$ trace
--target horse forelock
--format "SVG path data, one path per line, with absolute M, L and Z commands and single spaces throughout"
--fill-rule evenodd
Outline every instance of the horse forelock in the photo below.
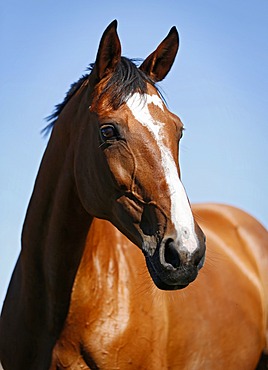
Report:
M 115 110 L 119 109 L 121 105 L 127 101 L 133 94 L 138 92 L 142 95 L 147 94 L 148 90 L 148 84 L 154 87 L 158 90 L 153 80 L 137 67 L 135 62 L 138 60 L 129 59 L 125 57 L 121 57 L 120 61 L 117 65 L 114 71 L 106 76 L 106 78 L 100 81 L 95 90 L 94 99 L 96 103 L 105 101 L 106 107 Z
M 153 80 L 137 67 L 137 59 L 129 59 L 125 57 L 122 57 L 115 70 L 98 83 L 94 90 L 95 103 L 105 100 L 107 106 L 112 109 L 116 110 L 131 97 L 134 93 L 138 92 L 143 95 L 147 93 L 147 88 L 149 84 L 156 88 L 159 94 L 163 97 L 159 89 L 155 84 Z M 47 133 L 52 129 L 62 111 L 76 93 L 81 87 L 85 81 L 90 79 L 91 73 L 94 68 L 94 63 L 91 63 L 88 68 L 89 73 L 85 74 L 76 82 L 71 85 L 70 88 L 66 94 L 64 99 L 60 104 L 56 105 L 53 113 L 45 119 L 50 123 L 44 128 L 43 132 Z

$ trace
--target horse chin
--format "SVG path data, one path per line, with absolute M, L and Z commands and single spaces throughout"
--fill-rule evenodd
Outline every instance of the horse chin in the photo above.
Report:
M 180 285 L 171 285 L 167 284 L 161 280 L 160 279 L 157 275 L 151 276 L 152 278 L 154 283 L 158 289 L 168 291 L 177 290 L 181 290 L 187 287 L 190 284 Z

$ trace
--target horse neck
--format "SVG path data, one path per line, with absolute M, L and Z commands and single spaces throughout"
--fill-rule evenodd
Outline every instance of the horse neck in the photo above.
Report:
M 22 294 L 26 299 L 27 315 L 32 316 L 36 309 L 36 304 L 43 305 L 47 308 L 44 313 L 46 324 L 52 332 L 58 332 L 67 313 L 73 281 L 82 255 L 88 229 L 92 218 L 84 210 L 77 195 L 73 170 L 75 137 L 73 127 L 76 120 L 73 119 L 77 105 L 81 103 L 84 95 L 77 94 L 66 106 L 54 128 L 42 161 L 36 181 L 23 228 L 22 239 L 21 265 L 22 273 Z M 39 316 L 41 311 L 37 311 Z
M 61 331 L 68 312 L 73 283 L 83 251 L 87 234 L 92 218 L 84 209 L 77 193 L 74 175 L 74 162 L 75 148 L 79 133 L 79 127 L 87 118 L 89 90 L 85 86 L 81 86 L 70 99 L 60 114 L 54 128 L 46 150 L 43 157 L 25 219 L 22 235 L 22 249 L 12 277 L 4 304 L 0 324 L 1 333 L 0 340 L 1 355 L 12 348 L 16 348 L 16 355 L 10 357 L 7 361 L 11 363 L 10 368 L 18 370 L 23 368 L 39 370 L 48 369 L 50 362 L 52 350 Z

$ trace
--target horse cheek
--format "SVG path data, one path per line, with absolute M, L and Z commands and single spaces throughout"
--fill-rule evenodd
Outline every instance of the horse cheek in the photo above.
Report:
M 108 149 L 106 153 L 107 162 L 110 169 L 111 174 L 115 184 L 116 190 L 122 192 L 131 192 L 132 190 L 135 173 L 135 166 L 132 157 L 125 148 L 119 145 L 116 149 L 114 148 Z

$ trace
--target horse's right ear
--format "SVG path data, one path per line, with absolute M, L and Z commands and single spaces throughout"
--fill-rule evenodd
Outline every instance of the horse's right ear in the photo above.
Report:
M 117 32 L 117 22 L 115 19 L 106 29 L 103 34 L 100 43 L 94 67 L 97 79 L 100 80 L 112 71 L 113 71 L 116 66 L 120 60 L 121 56 L 121 46 L 119 38 Z

